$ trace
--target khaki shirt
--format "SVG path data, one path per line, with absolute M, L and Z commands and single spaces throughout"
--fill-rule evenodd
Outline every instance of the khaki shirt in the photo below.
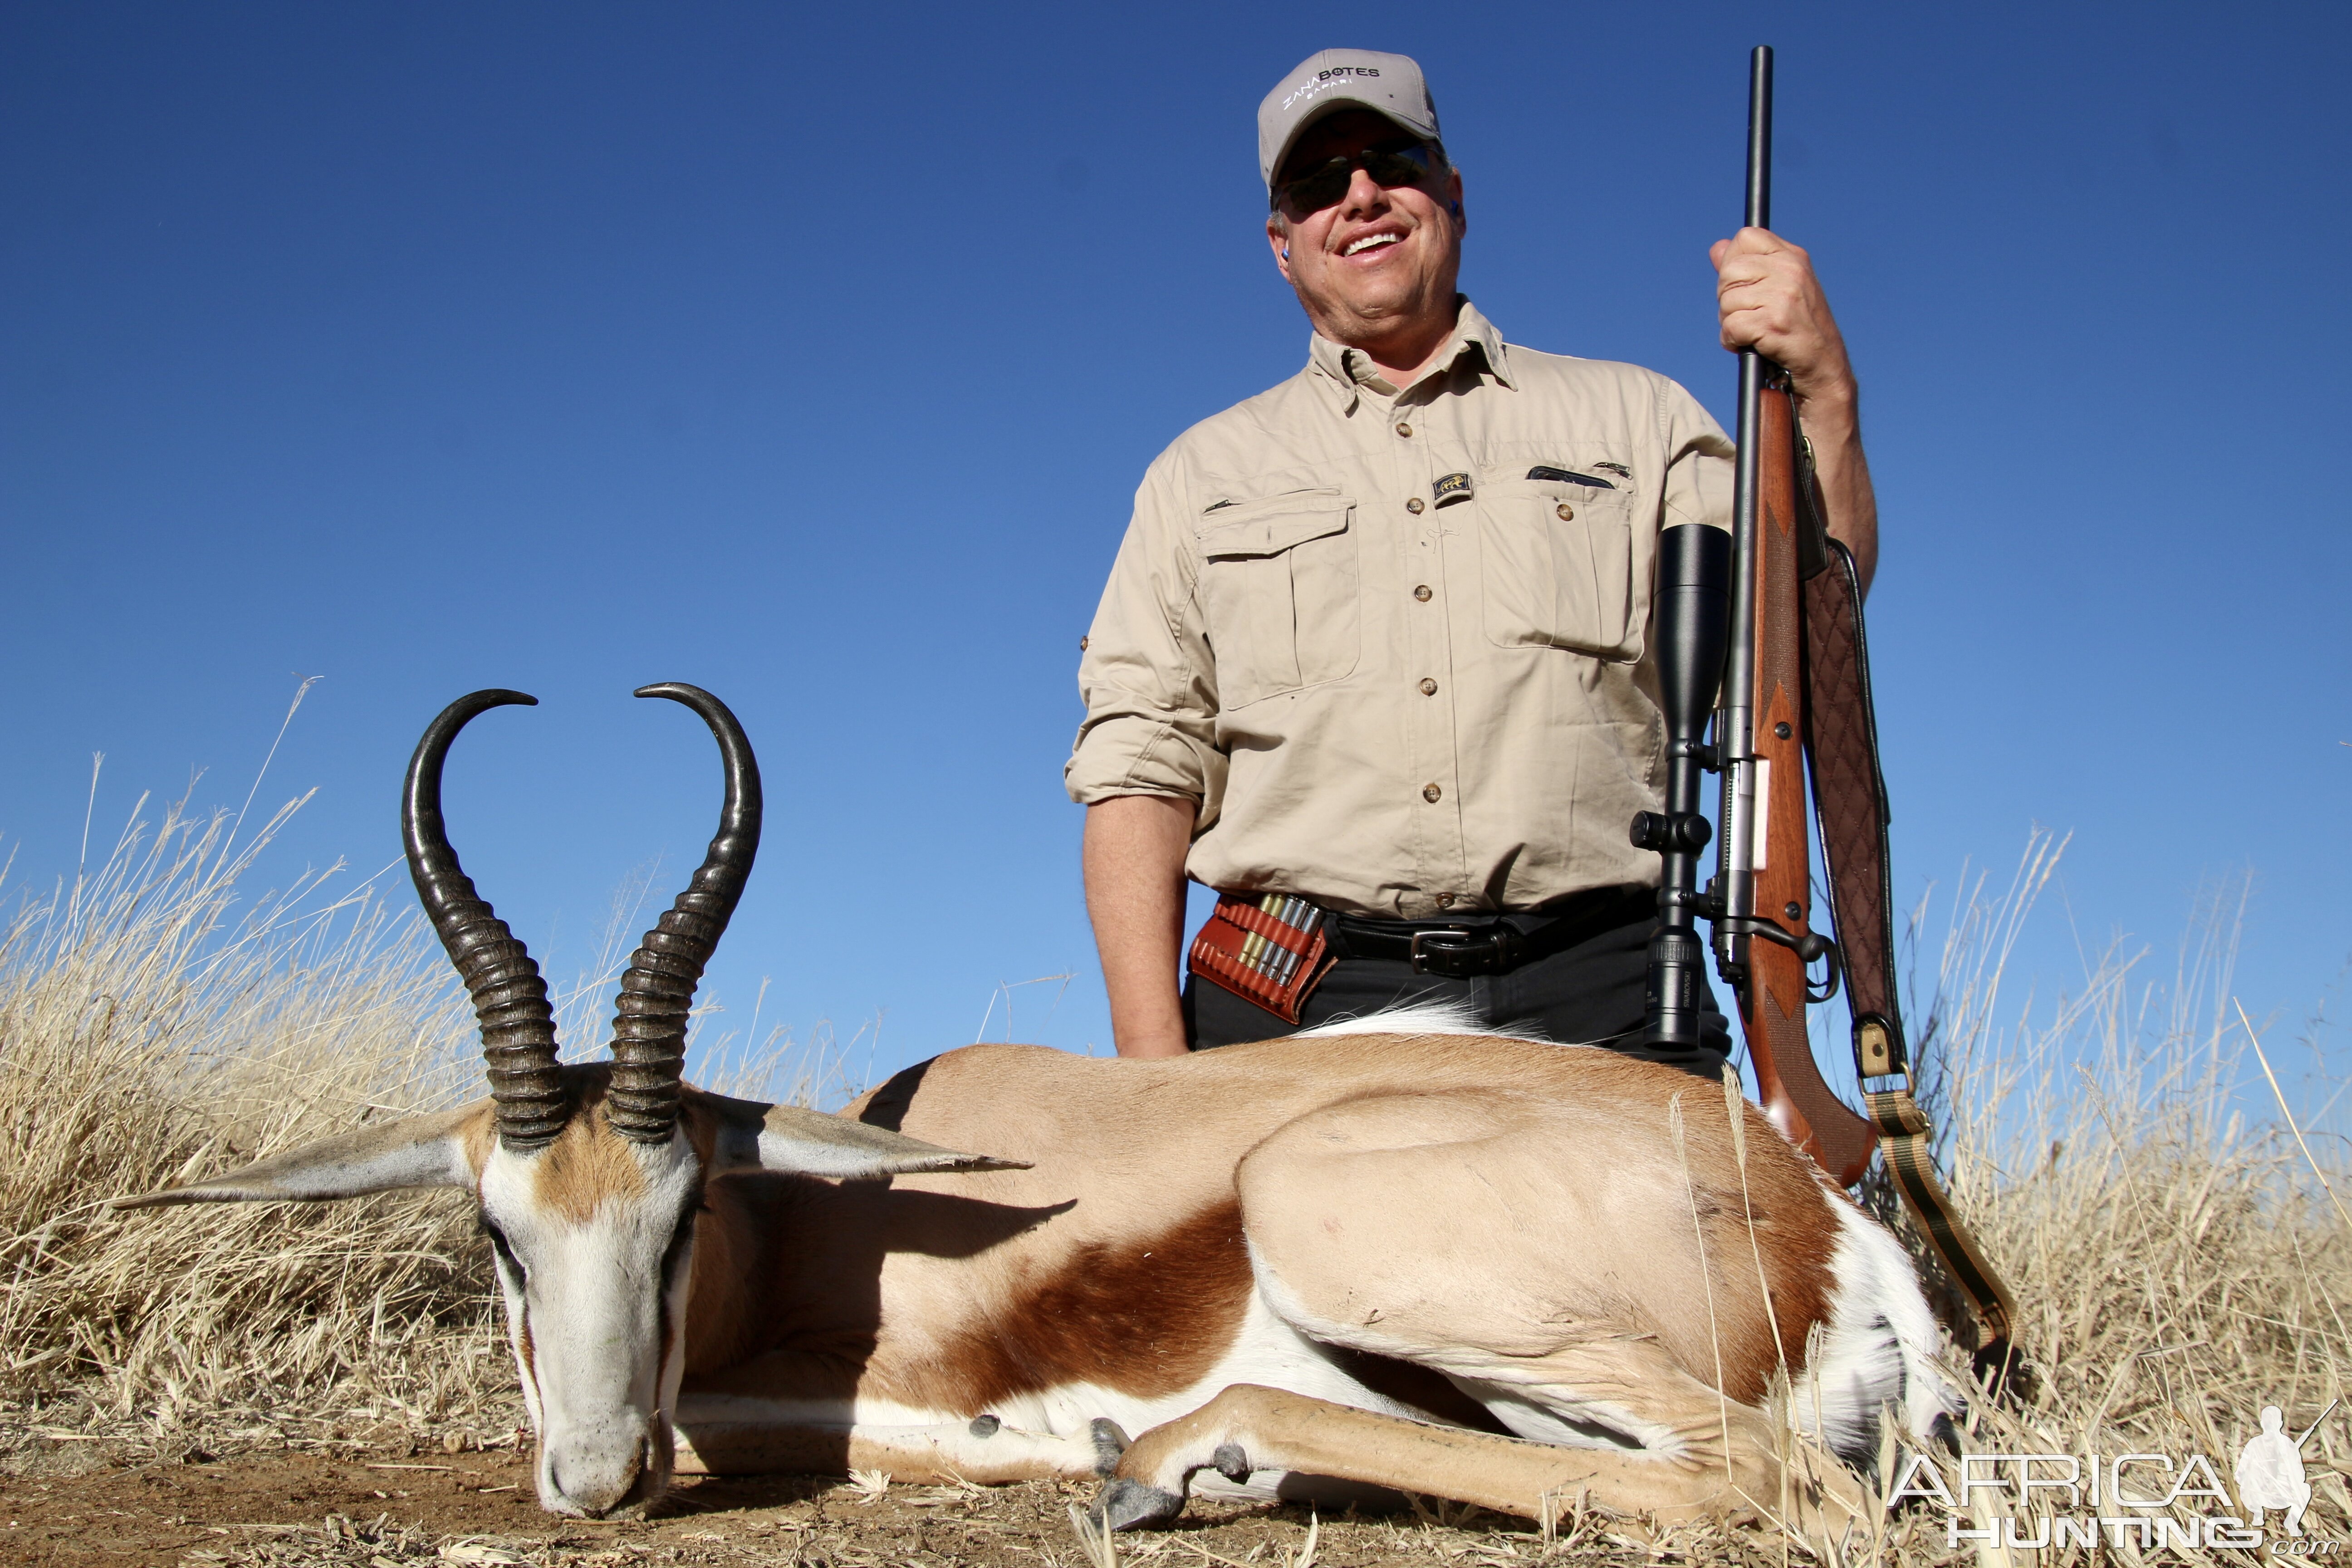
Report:
M 1316 335 L 1299 374 L 1189 429 L 1150 467 L 1084 649 L 1078 680 L 1087 710 L 1065 777 L 1075 801 L 1156 794 L 1199 803 L 1188 876 L 1222 890 L 1293 893 L 1350 913 L 1421 920 L 1465 910 L 1526 910 L 1586 888 L 1657 881 L 1659 860 L 1627 842 L 1632 815 L 1661 806 L 1664 730 L 1645 648 L 1656 534 L 1685 521 L 1729 527 L 1732 445 L 1681 386 L 1643 368 L 1511 347 L 1465 299 L 1454 339 L 1431 370 L 1400 395 L 1360 355 Z M 1528 476 L 1535 467 L 1583 475 L 1607 486 Z

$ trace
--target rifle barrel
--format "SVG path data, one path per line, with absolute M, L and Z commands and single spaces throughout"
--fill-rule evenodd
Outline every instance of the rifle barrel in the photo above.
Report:
M 1755 678 L 1756 573 L 1761 395 L 1768 366 L 1761 355 L 1752 349 L 1740 353 L 1737 426 L 1730 635 L 1717 736 L 1722 783 L 1717 888 L 1726 917 L 1717 924 L 1715 941 L 1719 969 L 1730 979 L 1744 962 L 1748 938 L 1738 932 L 1738 918 L 1754 913 L 1753 886 L 1756 767 L 1752 729 Z M 1769 226 L 1773 55 L 1769 46 L 1759 46 L 1752 51 L 1745 217 L 1748 226 Z
M 1769 46 L 1759 46 L 1752 50 L 1745 226 L 1769 228 L 1773 75 L 1773 52 Z

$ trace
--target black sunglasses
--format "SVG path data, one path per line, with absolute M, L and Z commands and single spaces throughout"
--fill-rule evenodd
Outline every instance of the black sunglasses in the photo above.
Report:
M 1360 167 L 1385 189 L 1420 184 L 1435 172 L 1438 159 L 1427 142 L 1413 142 L 1362 151 L 1352 155 L 1335 157 L 1312 171 L 1274 187 L 1273 204 L 1303 215 L 1317 212 L 1339 203 L 1351 184 L 1354 169 Z

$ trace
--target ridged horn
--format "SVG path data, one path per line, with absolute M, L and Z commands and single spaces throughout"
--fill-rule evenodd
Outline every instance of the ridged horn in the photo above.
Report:
M 700 868 L 635 952 L 621 983 L 613 1047 L 614 1064 L 607 1097 L 608 1119 L 614 1131 L 637 1142 L 660 1142 L 669 1138 L 677 1111 L 688 1026 L 696 988 L 740 899 L 757 853 L 762 814 L 761 783 L 751 746 L 736 719 L 721 700 L 691 684 L 667 682 L 638 688 L 635 696 L 674 700 L 696 710 L 719 742 L 725 770 L 725 794 L 719 827 Z
M 442 774 L 446 754 L 458 731 L 478 714 L 502 705 L 537 705 L 536 698 L 518 691 L 494 689 L 473 692 L 450 704 L 429 725 L 412 757 L 404 784 L 402 812 L 403 838 L 413 880 L 441 942 L 471 994 L 478 1017 L 501 1143 L 519 1152 L 543 1146 L 562 1129 L 571 1110 L 557 1071 L 557 1033 L 545 984 L 524 945 L 477 892 L 448 840 L 441 806 Z

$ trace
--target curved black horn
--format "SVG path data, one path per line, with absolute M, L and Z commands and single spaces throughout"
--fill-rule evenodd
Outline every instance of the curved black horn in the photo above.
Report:
M 447 838 L 440 805 L 444 760 L 457 734 L 474 716 L 500 705 L 536 705 L 537 699 L 519 691 L 493 689 L 471 693 L 448 705 L 429 725 L 413 755 L 404 784 L 402 816 L 404 843 L 414 882 L 435 929 L 472 996 L 479 1025 L 501 1142 L 510 1149 L 528 1150 L 545 1144 L 562 1129 L 570 1110 L 558 1075 L 556 1031 L 545 984 L 525 947 L 478 894 Z
M 658 1142 L 669 1138 L 677 1115 L 688 1019 L 698 983 L 739 900 L 757 853 L 762 814 L 761 783 L 751 744 L 731 711 L 718 698 L 690 684 L 668 682 L 638 688 L 635 696 L 665 698 L 683 703 L 701 716 L 718 741 L 725 766 L 725 795 L 719 828 L 700 869 L 635 952 L 621 983 L 613 1047 L 615 1062 L 607 1100 L 609 1121 L 615 1131 L 637 1142 Z

